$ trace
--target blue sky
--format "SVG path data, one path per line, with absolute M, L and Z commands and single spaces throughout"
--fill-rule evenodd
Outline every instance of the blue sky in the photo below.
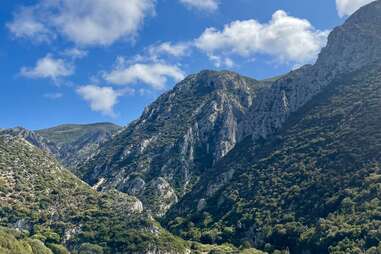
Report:
M 32 129 L 39 129 L 65 123 L 85 123 L 109 121 L 124 125 L 137 118 L 148 104 L 187 75 L 206 69 L 228 69 L 258 79 L 279 75 L 305 63 L 313 63 L 321 47 L 325 45 L 328 32 L 345 21 L 346 16 L 372 0 L 322 0 L 316 1 L 294 0 L 128 0 L 84 0 L 80 2 L 73 0 L 4 0 L 0 5 L 0 82 L 1 86 L 0 103 L 0 128 L 22 126 Z

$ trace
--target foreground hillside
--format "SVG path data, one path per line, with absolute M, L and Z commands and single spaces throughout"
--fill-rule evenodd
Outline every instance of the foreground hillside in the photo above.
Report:
M 92 189 L 59 164 L 51 155 L 18 136 L 3 134 L 0 138 L 0 225 L 8 228 L 0 228 L 0 253 L 11 254 L 53 254 L 71 253 L 87 254 L 110 253 L 114 254 L 145 253 L 175 254 L 190 253 L 239 253 L 255 254 L 260 252 L 253 249 L 239 250 L 232 246 L 201 245 L 196 242 L 187 242 L 170 234 L 166 231 L 144 211 L 141 202 L 137 199 L 126 194 L 115 191 L 100 193 Z
M 77 251 L 82 247 L 90 244 L 96 249 L 101 250 L 105 253 L 130 253 L 159 250 L 178 253 L 185 253 L 185 242 L 178 240 L 167 233 L 157 224 L 142 212 L 141 202 L 136 199 L 120 193 L 97 193 L 62 167 L 46 153 L 41 151 L 22 139 L 6 136 L 0 136 L 0 203 L 1 225 L 27 231 L 32 238 L 41 240 L 47 244 L 60 244 L 71 250 Z

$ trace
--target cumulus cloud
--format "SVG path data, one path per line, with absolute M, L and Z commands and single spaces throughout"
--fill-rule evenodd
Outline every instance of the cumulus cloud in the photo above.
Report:
M 179 67 L 162 63 L 136 63 L 126 67 L 119 66 L 115 69 L 109 73 L 104 74 L 104 79 L 112 84 L 125 85 L 137 83 L 143 83 L 152 87 L 152 88 L 160 90 L 165 88 L 165 85 L 169 79 L 171 79 L 177 82 L 184 79 L 185 75 Z
M 215 11 L 218 9 L 219 5 L 219 1 L 217 0 L 180 0 L 180 2 L 189 7 L 194 8 L 205 11 Z
M 282 62 L 286 62 L 305 63 L 313 61 L 327 41 L 328 31 L 321 31 L 314 28 L 308 20 L 298 18 L 289 16 L 286 12 L 279 10 L 274 13 L 270 22 L 266 23 L 261 23 L 255 20 L 235 21 L 225 26 L 222 31 L 212 28 L 207 28 L 195 43 L 197 47 L 208 54 L 209 56 L 214 57 L 221 55 L 229 55 L 236 54 L 245 57 L 253 58 L 257 54 L 263 54 L 272 56 Z
M 154 0 L 80 0 L 60 0 L 56 1 L 46 0 L 40 0 L 39 4 L 31 7 L 25 7 L 20 11 L 16 13 L 13 22 L 8 24 L 9 29 L 15 36 L 35 38 L 44 34 L 60 34 L 79 45 L 98 45 L 107 46 L 122 38 L 133 39 L 146 17 L 154 13 Z
M 21 75 L 26 77 L 33 78 L 49 78 L 56 82 L 58 78 L 70 76 L 74 73 L 74 66 L 66 62 L 62 59 L 58 59 L 54 58 L 50 55 L 48 55 L 43 58 L 39 59 L 34 67 L 22 67 L 21 71 Z
M 348 16 L 352 14 L 356 11 L 361 7 L 374 1 L 375 0 L 336 0 L 336 4 L 338 13 L 340 17 Z
M 91 109 L 96 112 L 99 112 L 106 116 L 115 117 L 116 115 L 113 109 L 117 103 L 119 98 L 123 93 L 115 90 L 111 87 L 101 87 L 94 85 L 84 85 L 86 86 L 81 86 L 76 90 L 79 95 L 86 101 L 90 104 Z

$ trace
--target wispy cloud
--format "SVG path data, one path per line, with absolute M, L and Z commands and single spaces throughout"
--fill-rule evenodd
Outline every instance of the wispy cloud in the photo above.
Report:
M 219 0 L 180 0 L 180 2 L 189 7 L 204 11 L 211 11 L 209 12 L 215 11 L 218 9 L 219 5 Z
M 88 52 L 84 50 L 76 48 L 71 48 L 63 51 L 62 55 L 66 57 L 69 57 L 75 60 L 75 59 L 79 59 L 83 58 L 87 56 Z

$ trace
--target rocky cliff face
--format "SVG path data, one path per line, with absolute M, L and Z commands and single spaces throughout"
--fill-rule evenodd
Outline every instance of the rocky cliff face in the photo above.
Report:
M 231 72 L 222 72 L 204 71 L 198 74 L 190 76 L 147 108 L 142 116 L 104 146 L 96 157 L 79 170 L 86 172 L 83 179 L 94 185 L 102 181 L 97 186 L 101 189 L 115 188 L 139 197 L 147 208 L 159 216 L 163 215 L 170 206 L 191 189 L 201 173 L 214 165 L 216 161 L 228 153 L 238 141 L 239 126 L 251 105 L 258 91 L 268 84 L 264 82 L 259 82 Z
M 378 62 L 381 60 L 381 38 L 379 32 L 381 29 L 381 4 L 379 0 L 358 11 L 345 22 L 345 24 L 334 29 L 329 36 L 327 45 L 320 54 L 316 64 L 305 66 L 284 76 L 272 84 L 270 88 L 263 91 L 254 102 L 251 108 L 246 121 L 243 122 L 241 138 L 250 135 L 255 139 L 269 136 L 279 129 L 292 113 L 297 111 L 328 85 L 336 78 L 343 74 L 347 74 Z
M 314 65 L 307 65 L 286 75 L 275 81 L 267 88 L 260 91 L 257 95 L 250 109 L 238 129 L 243 131 L 238 136 L 238 140 L 243 140 L 247 137 L 250 136 L 255 145 L 280 130 L 291 116 L 299 110 L 330 85 L 335 84 L 335 80 L 344 76 L 348 76 L 357 71 L 372 68 L 381 64 L 381 1 L 376 1 L 362 8 L 354 14 L 341 26 L 334 29 L 329 36 L 328 43 L 326 47 L 321 52 L 317 61 Z M 217 192 L 221 187 L 228 183 L 234 174 L 234 169 L 230 169 L 226 172 L 218 172 L 213 181 L 209 183 L 208 190 L 204 195 L 211 196 Z

